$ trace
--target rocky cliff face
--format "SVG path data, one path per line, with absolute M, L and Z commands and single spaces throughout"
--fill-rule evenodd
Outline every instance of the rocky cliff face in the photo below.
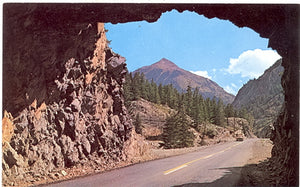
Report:
M 239 109 L 244 108 L 251 112 L 255 119 L 254 127 L 254 133 L 259 137 L 270 137 L 273 128 L 273 124 L 275 121 L 283 105 L 284 99 L 283 89 L 281 85 L 281 77 L 283 73 L 283 67 L 281 66 L 282 60 L 280 59 L 273 65 L 264 72 L 264 74 L 257 79 L 251 80 L 242 87 L 239 91 L 233 103 L 232 102 L 233 106 Z
M 132 125 L 124 105 L 122 87 L 127 69 L 124 58 L 112 52 L 107 46 L 103 23 L 97 24 L 90 24 L 77 34 L 78 40 L 72 41 L 73 45 L 66 47 L 65 51 L 72 50 L 77 45 L 78 54 L 82 58 L 71 58 L 64 62 L 54 54 L 48 52 L 41 55 L 43 59 L 37 58 L 34 62 L 43 64 L 25 66 L 23 61 L 17 58 L 23 52 L 12 53 L 11 59 L 6 59 L 4 66 L 6 82 L 4 86 L 6 93 L 4 99 L 4 109 L 13 113 L 12 117 L 6 111 L 3 123 L 7 128 L 3 130 L 7 138 L 3 139 L 3 178 L 4 182 L 14 181 L 16 178 L 29 180 L 33 177 L 44 176 L 52 171 L 92 161 L 97 162 L 100 167 L 111 163 L 115 164 L 126 158 L 126 143 L 131 137 Z M 10 95 L 6 92 L 12 92 L 11 88 L 10 81 L 18 83 L 17 91 Z M 42 35 L 34 42 L 32 46 L 45 45 L 39 41 L 46 40 Z M 84 58 L 87 53 L 81 51 L 92 50 L 91 56 Z M 9 69 L 15 67 L 13 75 L 8 74 Z M 94 41 L 92 45 L 86 41 Z M 27 47 L 27 43 L 19 48 Z M 28 105 L 32 98 L 34 99 L 32 103 Z M 11 132 L 11 125 L 15 131 Z M 17 74 L 17 77 L 10 77 Z M 7 50 L 8 53 L 13 51 Z
M 161 135 L 164 126 L 167 118 L 172 114 L 176 112 L 176 111 L 172 109 L 167 106 L 155 104 L 150 102 L 143 99 L 139 99 L 141 100 L 133 101 L 131 102 L 129 107 L 128 108 L 128 112 L 131 116 L 132 119 L 135 119 L 137 115 L 139 115 L 142 123 L 143 128 L 142 131 L 142 135 L 146 137 L 157 136 Z

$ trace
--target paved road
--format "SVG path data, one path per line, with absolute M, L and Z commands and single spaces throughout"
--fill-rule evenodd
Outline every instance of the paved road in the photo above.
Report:
M 249 139 L 242 142 L 229 142 L 207 147 L 195 152 L 189 153 L 182 155 L 156 160 L 134 165 L 119 169 L 103 173 L 54 184 L 48 186 L 53 187 L 96 187 L 100 186 L 125 187 L 145 186 L 149 187 L 166 186 L 174 186 L 178 185 L 189 186 L 234 186 L 237 181 L 238 181 L 241 168 L 252 155 L 252 144 L 258 139 Z

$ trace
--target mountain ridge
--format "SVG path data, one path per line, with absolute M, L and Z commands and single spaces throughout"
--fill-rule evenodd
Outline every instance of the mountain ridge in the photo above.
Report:
M 256 79 L 248 81 L 239 91 L 232 104 L 236 109 L 246 108 L 250 113 L 251 111 L 255 119 L 254 130 L 255 135 L 259 137 L 270 137 L 273 128 L 273 124 L 277 117 L 278 113 L 279 113 L 284 101 L 283 89 L 281 85 L 281 76 L 284 70 L 282 66 L 281 67 L 282 59 L 278 59 L 272 66 L 265 70 L 263 75 Z
M 206 98 L 212 98 L 214 97 L 222 99 L 224 103 L 229 104 L 227 103 L 232 103 L 234 99 L 234 95 L 228 93 L 221 87 L 215 82 L 207 78 L 200 76 L 188 71 L 181 68 L 174 63 L 169 60 L 165 58 L 163 58 L 157 62 L 153 64 L 148 66 L 144 66 L 132 72 L 134 74 L 137 72 L 143 73 L 148 80 L 153 80 L 155 83 L 164 85 L 171 84 L 175 87 L 178 91 L 183 92 L 189 84 L 194 89 L 198 87 L 201 94 Z

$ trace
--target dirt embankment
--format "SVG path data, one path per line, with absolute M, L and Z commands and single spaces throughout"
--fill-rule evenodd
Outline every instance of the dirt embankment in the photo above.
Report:
M 265 160 L 271 157 L 271 151 L 273 146 L 272 142 L 268 139 L 259 139 L 259 140 L 255 142 L 252 148 L 253 153 L 252 157 L 248 160 L 247 164 L 257 164 L 264 161 Z
M 239 181 L 238 186 L 270 186 L 274 185 L 274 181 L 276 185 L 276 176 L 272 176 L 271 172 L 272 168 L 271 163 L 270 165 L 269 159 L 271 156 L 271 152 L 273 145 L 270 139 L 260 139 L 259 140 L 255 142 L 252 148 L 252 153 L 253 151 L 252 157 L 247 161 L 247 165 L 241 169 L 241 177 Z

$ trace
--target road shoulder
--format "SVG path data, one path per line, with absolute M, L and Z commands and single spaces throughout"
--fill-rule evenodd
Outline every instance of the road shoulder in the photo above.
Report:
M 239 181 L 237 185 L 240 186 L 269 186 L 270 184 L 270 176 L 268 171 L 269 163 L 268 161 L 271 156 L 271 152 L 273 145 L 270 139 L 259 139 L 253 144 L 252 149 L 252 157 L 247 161 L 247 165 L 244 166 L 241 171 L 241 176 Z

